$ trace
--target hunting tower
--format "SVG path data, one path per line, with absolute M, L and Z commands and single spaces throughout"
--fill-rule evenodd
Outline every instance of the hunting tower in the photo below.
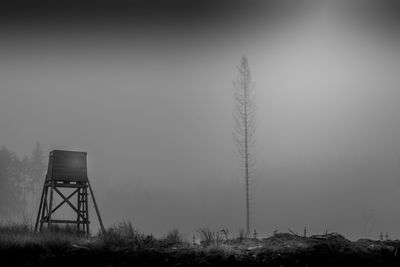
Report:
M 88 202 L 89 189 L 100 225 L 102 231 L 104 232 L 104 227 L 87 174 L 87 169 L 86 152 L 69 151 L 61 150 L 54 150 L 50 152 L 47 173 L 45 179 L 35 226 L 35 231 L 41 231 L 44 224 L 49 228 L 54 224 L 76 224 L 78 231 L 89 235 L 89 215 Z M 61 207 L 67 205 L 76 213 L 76 219 L 66 220 L 55 219 L 54 213 Z M 54 191 L 61 197 L 62 201 L 56 205 L 54 202 Z M 76 194 L 76 206 L 71 201 Z

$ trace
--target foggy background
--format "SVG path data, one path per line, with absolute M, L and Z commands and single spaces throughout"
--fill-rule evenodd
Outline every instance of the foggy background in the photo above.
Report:
M 90 1 L 76 3 L 22 2 L 4 7 L 0 21 L 0 144 L 21 156 L 29 153 L 37 140 L 41 143 L 47 160 L 49 152 L 55 148 L 88 151 L 89 177 L 105 224 L 109 225 L 129 219 L 139 231 L 160 235 L 175 227 L 184 233 L 193 234 L 199 227 L 228 228 L 235 234 L 245 223 L 245 205 L 244 182 L 234 151 L 232 136 L 233 81 L 242 55 L 247 55 L 255 85 L 257 113 L 256 177 L 252 191 L 252 227 L 263 236 L 270 236 L 275 229 L 284 232 L 289 228 L 299 232 L 306 226 L 310 234 L 321 234 L 326 228 L 352 239 L 363 237 L 377 238 L 380 232 L 388 232 L 390 238 L 399 238 L 400 204 L 400 93 L 399 8 L 394 1 L 221 1 L 140 1 L 100 2 L 95 5 Z M 91 210 L 92 224 L 97 223 Z

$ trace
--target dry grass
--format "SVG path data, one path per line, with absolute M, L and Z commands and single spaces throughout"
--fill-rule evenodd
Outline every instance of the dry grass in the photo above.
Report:
M 138 232 L 130 222 L 122 222 L 106 229 L 104 234 L 100 234 L 90 237 L 84 235 L 76 232 L 76 228 L 71 226 L 59 227 L 53 227 L 50 229 L 45 229 L 41 232 L 35 232 L 32 226 L 28 223 L 20 224 L 12 223 L 0 224 L 0 248 L 21 247 L 36 245 L 45 248 L 58 248 L 75 246 L 91 248 L 108 249 L 121 249 L 128 248 L 132 249 L 145 248 L 169 248 L 173 247 L 198 248 L 196 245 L 186 240 L 179 230 L 175 228 L 171 230 L 161 239 L 156 239 L 151 235 L 145 235 Z M 225 235 L 220 231 L 211 230 L 210 228 L 199 228 L 198 233 L 202 242 L 202 248 L 206 251 L 221 251 L 225 254 L 230 254 L 231 249 L 228 244 L 227 235 L 227 229 Z
M 177 228 L 173 228 L 172 230 L 168 231 L 167 235 L 165 236 L 164 240 L 167 244 L 174 245 L 184 243 L 184 239 L 182 234 L 181 234 Z
M 4 225 L 0 225 L 0 247 L 26 246 L 29 245 L 38 245 L 42 247 L 57 247 L 64 246 L 68 244 L 76 243 L 80 243 L 83 238 L 81 234 L 79 234 L 70 227 L 54 227 L 50 230 L 45 230 L 40 233 L 34 232 L 33 227 L 28 224 L 15 224 L 9 223 Z
M 147 236 L 140 233 L 132 226 L 131 222 L 123 222 L 116 225 L 110 227 L 105 231 L 104 235 L 101 235 L 100 241 L 102 246 L 111 248 L 116 247 L 136 247 L 134 248 L 142 247 L 146 247 L 150 246 L 154 244 L 156 240 L 151 236 Z
M 202 228 L 198 229 L 198 232 L 202 241 L 201 241 L 204 246 L 208 246 L 213 245 L 213 246 L 221 244 L 223 240 L 223 237 L 220 231 L 211 230 L 211 229 L 207 227 L 208 228 Z

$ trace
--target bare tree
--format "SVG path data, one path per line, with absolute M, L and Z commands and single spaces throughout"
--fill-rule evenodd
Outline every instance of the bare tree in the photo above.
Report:
M 237 149 L 240 165 L 244 171 L 246 202 L 246 235 L 250 237 L 250 187 L 252 178 L 254 171 L 254 158 L 255 134 L 256 126 L 255 115 L 256 107 L 254 95 L 254 85 L 252 81 L 249 65 L 246 57 L 242 56 L 240 64 L 237 68 L 239 73 L 233 83 L 234 87 L 234 100 L 233 117 L 234 121 L 233 132 L 233 139 Z

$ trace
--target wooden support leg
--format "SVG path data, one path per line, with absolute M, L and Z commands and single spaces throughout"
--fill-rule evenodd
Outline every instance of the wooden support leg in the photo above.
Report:
M 81 212 L 81 199 L 82 189 L 80 188 L 78 189 L 77 202 L 77 208 L 78 212 Z M 79 233 L 80 229 L 80 223 L 81 219 L 78 213 L 77 215 L 77 230 Z
M 48 202 L 47 204 L 48 191 L 49 185 L 45 183 L 44 190 L 44 199 L 42 212 L 41 216 L 40 223 L 39 231 L 42 231 L 45 216 L 48 216 Z
M 98 207 L 94 196 L 93 191 L 91 187 L 90 183 L 88 180 L 88 184 L 91 196 L 93 200 L 94 205 L 97 216 L 99 220 L 100 225 L 102 233 L 104 234 L 105 232 L 104 226 L 101 218 L 100 213 L 98 209 Z
M 86 235 L 88 236 L 90 235 L 89 222 L 89 217 L 88 200 L 88 194 L 87 187 L 85 187 L 84 190 L 85 194 L 84 192 L 85 202 L 85 207 L 86 217 L 85 215 L 86 221 Z
M 49 209 L 48 220 L 48 228 L 51 228 L 51 221 L 52 211 L 53 197 L 54 185 L 54 181 L 52 181 L 51 184 L 50 193 L 50 197 L 48 211 Z
M 85 183 L 69 184 L 69 187 L 77 189 L 66 197 L 63 192 L 59 190 L 59 187 L 68 187 L 64 184 L 58 183 L 52 180 L 45 181 L 41 196 L 40 203 L 35 225 L 35 231 L 43 229 L 43 225 L 47 223 L 47 228 L 51 229 L 53 223 L 77 223 L 77 230 L 84 233 L 89 236 L 90 234 L 89 207 L 89 192 L 92 197 L 95 209 L 100 225 L 102 234 L 106 233 L 93 191 L 89 182 Z M 68 204 L 76 213 L 77 217 L 76 221 L 64 220 L 53 220 L 53 213 L 64 204 Z M 62 202 L 57 205 L 53 209 L 54 199 L 54 191 L 62 198 Z M 70 198 L 77 193 L 77 206 L 71 203 Z
M 43 208 L 44 201 L 45 185 L 44 183 L 42 190 L 42 192 L 40 202 L 39 209 L 38 211 L 36 220 L 35 225 L 34 231 L 36 232 L 37 231 L 40 218 L 41 210 L 45 208 Z

